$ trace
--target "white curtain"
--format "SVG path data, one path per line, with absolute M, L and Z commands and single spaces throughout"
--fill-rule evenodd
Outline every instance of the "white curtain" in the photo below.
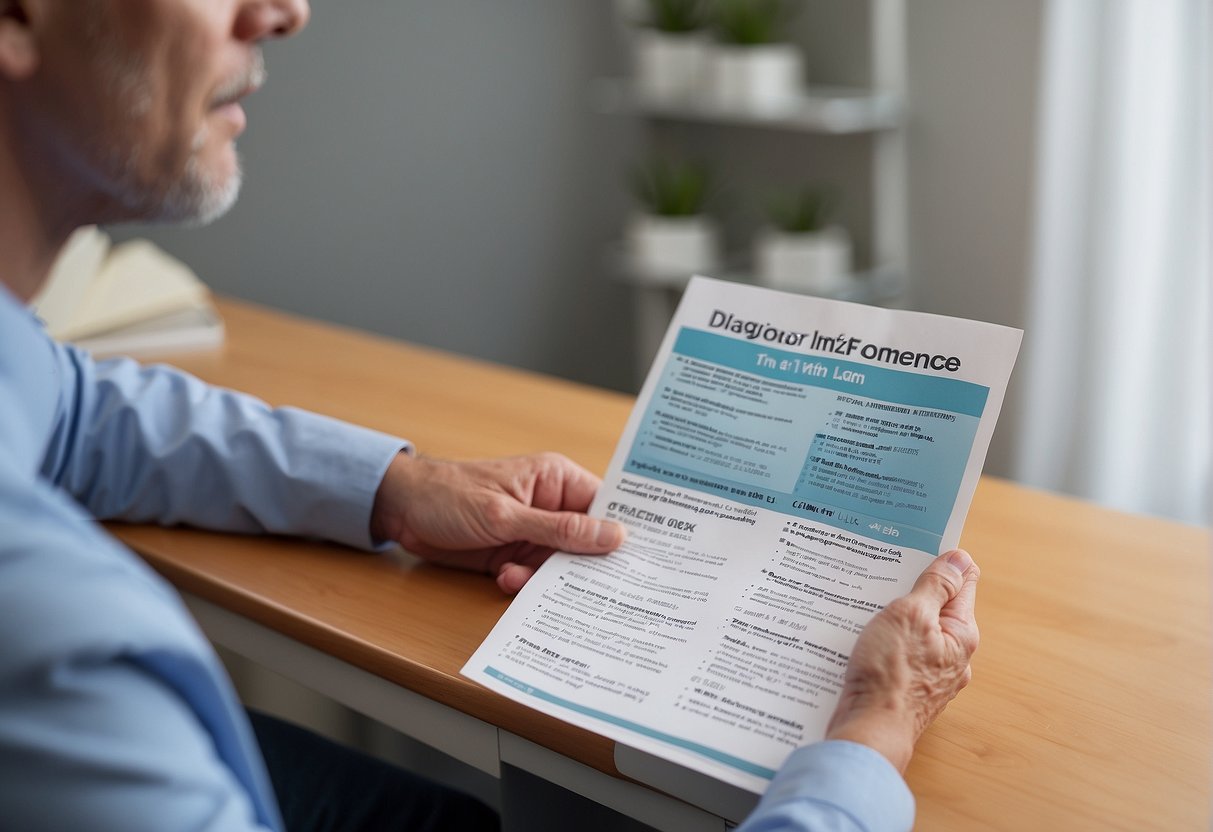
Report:
M 1157 514 L 1191 522 L 1208 521 L 1210 440 L 1210 253 L 1213 237 L 1210 186 L 1213 134 L 1210 129 L 1210 13 L 1208 0 L 1049 0 L 1045 7 L 1032 286 L 1021 367 L 1026 395 L 1016 460 L 1018 480 L 1084 497 L 1124 510 Z

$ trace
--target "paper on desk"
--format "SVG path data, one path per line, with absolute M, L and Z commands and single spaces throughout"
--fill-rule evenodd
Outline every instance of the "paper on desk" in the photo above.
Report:
M 905 591 L 931 559 L 957 545 L 1023 333 L 1018 330 L 966 320 L 854 305 L 695 277 L 683 297 L 590 512 L 628 525 L 627 544 L 608 557 L 554 556 L 530 581 L 461 672 L 505 696 L 631 746 L 752 791 L 761 793 L 791 750 L 822 737 L 838 696 L 849 651 L 868 618 Z

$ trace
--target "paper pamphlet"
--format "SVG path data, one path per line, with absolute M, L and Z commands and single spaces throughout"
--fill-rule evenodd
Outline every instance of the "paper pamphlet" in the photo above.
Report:
M 853 643 L 869 617 L 909 589 L 929 560 L 957 545 L 1023 333 L 1018 330 L 965 320 L 837 302 L 695 277 L 682 298 L 590 512 L 628 525 L 628 542 L 609 557 L 555 556 L 532 578 L 461 672 L 509 698 L 644 751 L 756 793 L 762 792 L 790 752 L 824 736 Z

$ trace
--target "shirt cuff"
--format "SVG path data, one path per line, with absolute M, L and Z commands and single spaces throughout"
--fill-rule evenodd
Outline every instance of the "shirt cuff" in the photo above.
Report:
M 861 744 L 840 740 L 827 740 L 798 749 L 785 762 L 742 829 L 747 831 L 801 829 L 798 819 L 804 816 L 820 816 L 823 812 L 849 821 L 849 825 L 838 824 L 837 828 L 863 830 L 867 832 L 907 832 L 914 825 L 915 801 L 902 777 L 891 763 L 875 750 Z
M 292 408 L 283 408 L 278 412 L 286 414 L 293 447 L 308 449 L 292 470 L 297 487 L 305 491 L 316 489 L 316 499 L 300 499 L 296 504 L 300 509 L 310 505 L 310 510 L 300 511 L 293 528 L 298 534 L 322 538 L 368 551 L 380 551 L 394 544 L 372 539 L 370 524 L 375 497 L 389 465 L 400 452 L 413 454 L 413 445 L 406 440 L 336 419 Z

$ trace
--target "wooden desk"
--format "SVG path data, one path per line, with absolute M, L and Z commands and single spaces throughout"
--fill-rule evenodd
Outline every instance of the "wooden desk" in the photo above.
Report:
M 977 492 L 963 540 L 984 569 L 977 610 L 984 640 L 974 663 L 974 681 L 922 740 L 907 777 L 918 800 L 918 827 L 925 830 L 1208 829 L 1211 770 L 1210 545 L 1204 530 L 1114 512 L 985 477 Z M 336 656 L 348 671 L 407 697 L 421 709 L 436 706 L 469 716 L 452 752 L 490 772 L 494 732 L 504 753 L 530 754 L 540 768 L 568 759 L 562 770 L 587 773 L 627 788 L 628 803 L 645 790 L 601 775 L 615 775 L 611 742 L 500 698 L 458 675 L 459 669 L 508 605 L 490 579 L 426 566 L 408 557 L 365 556 L 324 544 L 117 525 L 114 531 L 217 620 L 247 620 L 272 643 L 242 646 L 271 660 L 288 644 L 300 645 L 304 664 Z M 204 379 L 409 437 L 430 455 L 460 459 L 557 449 L 597 472 L 604 471 L 632 404 L 629 397 L 451 356 L 227 301 L 220 304 L 230 332 L 224 351 L 174 360 Z M 447 730 L 433 728 L 427 711 L 414 719 L 371 692 L 361 707 L 441 745 Z M 329 688 L 354 686 L 333 675 Z

